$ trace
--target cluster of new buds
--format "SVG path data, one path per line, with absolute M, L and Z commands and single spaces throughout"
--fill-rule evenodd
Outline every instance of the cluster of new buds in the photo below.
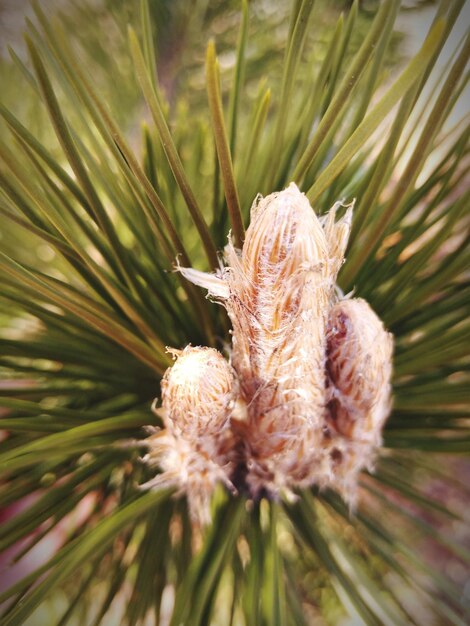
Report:
M 272 497 L 314 484 L 339 490 L 349 501 L 354 503 L 358 471 L 371 465 L 375 451 L 381 442 L 381 431 L 390 408 L 390 386 L 393 339 L 366 302 L 359 299 L 341 299 L 335 282 L 344 258 L 352 216 L 352 207 L 348 207 L 340 221 L 335 219 L 340 203 L 320 220 L 294 183 L 285 190 L 255 201 L 242 251 L 235 249 L 230 239 L 225 251 L 225 265 L 215 274 L 206 274 L 190 268 L 179 268 L 188 280 L 207 289 L 211 297 L 225 306 L 233 326 L 230 365 L 217 350 L 206 348 L 185 348 L 165 376 L 162 385 L 162 407 L 158 411 L 166 427 L 150 437 L 148 459 L 163 471 L 147 485 L 176 484 L 187 493 L 193 515 L 203 521 L 208 519 L 208 504 L 215 485 L 221 481 L 234 490 L 243 488 L 253 499 L 265 494 Z

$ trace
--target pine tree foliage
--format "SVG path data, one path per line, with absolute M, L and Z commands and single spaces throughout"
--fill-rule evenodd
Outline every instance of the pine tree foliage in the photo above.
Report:
M 0 529 L 0 548 L 9 564 L 2 593 L 2 624 L 221 624 L 272 625 L 337 624 L 348 615 L 351 624 L 465 624 L 470 604 L 465 578 L 470 558 L 463 503 L 470 497 L 464 474 L 470 443 L 468 424 L 469 321 L 468 308 L 468 115 L 458 120 L 452 115 L 467 85 L 470 37 L 456 41 L 453 28 L 466 14 L 463 0 L 442 1 L 421 49 L 398 71 L 388 63 L 400 1 L 383 2 L 360 38 L 356 28 L 365 15 L 357 2 L 337 22 L 318 53 L 319 8 L 313 0 L 293 0 L 282 46 L 272 51 L 281 62 L 279 80 L 265 76 L 264 48 L 256 46 L 260 24 L 258 3 L 235 5 L 238 29 L 231 68 L 218 62 L 218 40 L 207 42 L 206 60 L 180 59 L 186 70 L 176 96 L 163 88 L 153 39 L 162 29 L 161 14 L 143 0 L 138 13 L 130 15 L 123 75 L 112 61 L 114 97 L 105 97 L 76 47 L 67 21 L 48 20 L 39 4 L 25 34 L 29 60 L 13 56 L 21 81 L 17 88 L 18 105 L 1 104 L 1 144 L 0 361 L 1 381 L 0 504 L 6 515 Z M 207 271 L 216 269 L 229 229 L 240 243 L 254 196 L 283 189 L 294 180 L 320 215 L 336 201 L 356 199 L 352 235 L 339 280 L 342 290 L 366 299 L 395 336 L 394 403 L 375 471 L 362 474 L 359 504 L 354 512 L 331 491 L 304 490 L 294 501 L 249 501 L 219 488 L 212 503 L 212 525 L 193 530 L 184 499 L 170 490 L 143 492 L 137 486 L 152 477 L 136 441 L 145 437 L 144 425 L 160 425 L 150 408 L 170 359 L 166 346 L 206 345 L 224 349 L 229 339 L 229 323 L 223 312 L 174 269 L 175 262 Z M 121 84 L 127 99 L 137 102 L 139 88 L 146 104 L 140 144 L 123 126 L 118 97 Z M 206 19 L 221 19 L 213 7 L 195 2 L 192 21 L 179 21 L 199 37 Z M 34 128 L 25 120 L 22 92 L 47 128 Z M 435 72 L 444 45 L 454 50 L 444 68 Z M 127 72 L 136 77 L 130 86 L 122 83 Z

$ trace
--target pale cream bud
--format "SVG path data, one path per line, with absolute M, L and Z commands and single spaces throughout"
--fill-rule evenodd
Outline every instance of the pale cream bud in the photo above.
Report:
M 209 435 L 220 432 L 227 423 L 234 400 L 234 381 L 232 371 L 229 365 L 222 355 L 215 349 L 204 347 L 193 347 L 189 346 L 180 352 L 173 366 L 168 369 L 162 381 L 162 406 L 169 426 L 176 433 L 188 438 Z
M 217 484 L 222 483 L 234 491 L 230 478 L 233 471 L 234 443 L 229 427 L 229 420 L 234 404 L 236 392 L 232 370 L 228 363 L 218 351 L 212 348 L 187 346 L 183 351 L 172 350 L 177 357 L 173 366 L 167 370 L 162 381 L 162 408 L 155 411 L 164 421 L 165 430 L 152 429 L 152 434 L 146 441 L 150 452 L 143 459 L 148 465 L 161 468 L 162 472 L 143 485 L 142 488 L 158 489 L 164 486 L 175 486 L 187 495 L 191 515 L 194 521 L 200 524 L 207 524 L 210 520 L 210 500 Z
M 379 444 L 383 424 L 390 411 L 390 406 L 393 342 L 392 335 L 385 330 L 382 323 L 367 303 L 361 299 L 342 300 L 331 309 L 328 326 L 327 369 L 329 381 L 329 408 L 328 423 L 332 430 L 349 439 Z
M 342 264 L 351 222 L 351 208 L 342 220 L 335 222 L 336 205 L 329 215 L 319 220 L 305 195 L 293 183 L 286 189 L 255 202 L 241 255 L 229 244 L 226 250 L 227 269 L 226 278 L 231 296 L 225 301 L 233 326 L 233 349 L 232 360 L 247 407 L 247 416 L 243 439 L 247 447 L 248 469 L 247 483 L 254 494 L 265 488 L 275 492 L 284 487 L 327 482 L 331 472 L 329 456 L 322 448 L 326 396 L 325 380 L 326 323 L 334 292 L 336 274 Z

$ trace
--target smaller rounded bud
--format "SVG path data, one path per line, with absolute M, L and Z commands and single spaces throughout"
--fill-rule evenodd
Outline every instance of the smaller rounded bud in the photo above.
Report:
M 188 346 L 180 352 L 173 366 L 166 371 L 162 384 L 162 405 L 165 412 L 168 425 L 174 432 L 183 436 L 202 436 L 214 434 L 222 429 L 229 418 L 234 398 L 234 381 L 232 371 L 228 363 L 218 351 L 212 348 Z
M 383 424 L 390 410 L 391 378 L 393 344 L 392 335 L 385 330 L 383 324 L 367 303 L 361 299 L 352 299 L 339 302 L 330 311 L 327 333 L 327 357 L 328 391 L 329 400 L 327 421 L 332 431 L 354 440 L 378 444 Z

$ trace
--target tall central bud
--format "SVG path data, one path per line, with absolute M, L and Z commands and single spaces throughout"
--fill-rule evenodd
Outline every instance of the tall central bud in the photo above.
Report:
M 348 220 L 334 224 L 334 210 L 324 224 L 317 218 L 306 197 L 292 183 L 287 190 L 267 196 L 254 205 L 241 256 L 230 243 L 225 253 L 229 268 L 226 274 L 230 293 L 226 306 L 233 325 L 233 346 L 232 363 L 241 383 L 241 393 L 246 405 L 246 419 L 243 426 L 244 440 L 250 450 L 248 480 L 253 491 L 272 483 L 276 490 L 284 484 L 308 482 L 313 463 L 317 476 L 323 472 L 318 465 L 324 462 L 320 453 L 325 410 L 325 379 L 326 325 L 337 272 L 341 264 L 349 230 Z M 325 465 L 325 480 L 329 471 Z

